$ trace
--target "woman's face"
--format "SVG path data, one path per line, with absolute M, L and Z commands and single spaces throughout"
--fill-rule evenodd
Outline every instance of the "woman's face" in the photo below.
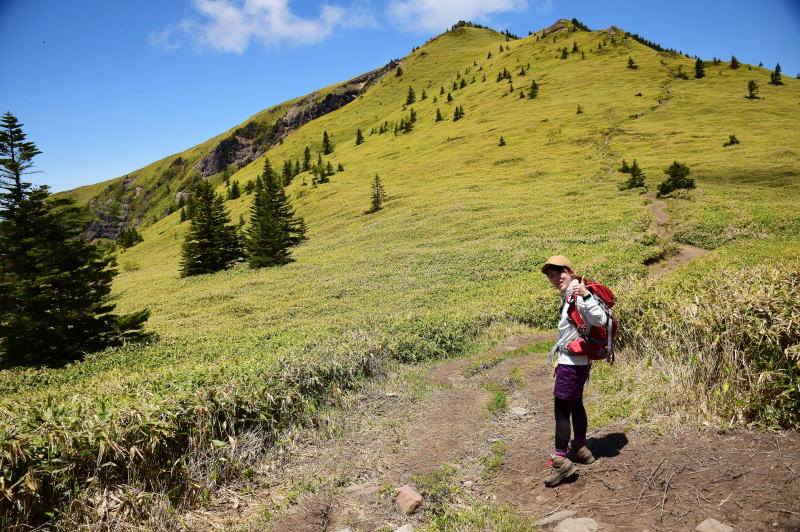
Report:
M 569 268 L 557 269 L 551 268 L 547 270 L 547 275 L 548 279 L 554 287 L 560 291 L 566 290 L 573 278 L 572 272 Z

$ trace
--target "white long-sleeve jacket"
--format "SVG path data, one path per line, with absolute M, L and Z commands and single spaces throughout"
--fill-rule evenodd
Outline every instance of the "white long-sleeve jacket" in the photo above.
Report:
M 564 299 L 578 283 L 578 279 L 573 279 L 566 290 L 561 292 L 562 305 L 561 316 L 558 326 L 558 338 L 557 347 L 562 345 L 563 349 L 557 349 L 557 363 L 565 365 L 586 365 L 590 362 L 586 355 L 570 355 L 565 347 L 574 340 L 580 337 L 580 333 L 575 325 L 569 321 L 568 314 L 569 306 Z M 599 304 L 596 296 L 592 295 L 586 298 L 577 297 L 577 307 L 586 325 L 594 326 L 605 326 L 607 318 L 606 313 Z

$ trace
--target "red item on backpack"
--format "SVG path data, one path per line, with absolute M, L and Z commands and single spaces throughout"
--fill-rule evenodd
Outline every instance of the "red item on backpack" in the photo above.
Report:
M 601 327 L 585 326 L 584 321 L 578 310 L 575 297 L 568 301 L 568 318 L 577 328 L 581 337 L 570 343 L 566 348 L 572 353 L 578 355 L 587 355 L 590 360 L 607 360 L 612 365 L 614 360 L 614 343 L 618 328 L 618 322 L 611 309 L 616 301 L 614 294 L 609 288 L 599 283 L 586 281 L 586 287 L 600 302 L 607 316 L 606 325 Z

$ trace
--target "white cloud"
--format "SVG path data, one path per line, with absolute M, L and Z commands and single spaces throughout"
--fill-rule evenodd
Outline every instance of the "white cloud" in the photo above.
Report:
M 528 6 L 527 0 L 391 0 L 387 10 L 388 15 L 398 24 L 412 30 L 440 32 L 446 29 L 459 20 L 467 20 L 475 22 L 485 21 L 490 15 L 503 12 L 525 10 Z
M 168 49 L 177 48 L 180 37 L 187 37 L 196 43 L 213 49 L 240 54 L 245 51 L 253 39 L 269 46 L 277 46 L 283 44 L 313 44 L 325 40 L 338 28 L 362 27 L 376 24 L 373 18 L 363 5 L 353 4 L 347 8 L 333 5 L 322 5 L 317 18 L 303 18 L 292 11 L 289 0 L 192 0 L 198 15 L 169 26 L 160 32 L 152 32 L 149 38 L 151 44 Z

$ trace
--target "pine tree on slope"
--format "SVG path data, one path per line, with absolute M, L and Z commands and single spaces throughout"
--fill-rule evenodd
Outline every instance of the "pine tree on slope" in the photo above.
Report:
M 296 216 L 283 189 L 267 158 L 262 176 L 257 179 L 253 204 L 251 208 L 251 224 L 247 232 L 246 242 L 248 263 L 253 268 L 282 265 L 292 261 L 289 248 L 305 239 L 306 226 L 302 218 Z
M 228 268 L 233 262 L 241 257 L 241 249 L 239 239 L 235 229 L 224 206 L 222 197 L 216 193 L 208 181 L 202 180 L 197 185 L 192 195 L 194 200 L 194 209 L 189 230 L 182 246 L 182 257 L 180 273 L 181 277 L 215 272 Z
M 149 314 L 148 309 L 122 316 L 111 314 L 116 305 L 110 302 L 111 282 L 116 272 L 112 267 L 114 262 L 97 247 L 86 242 L 82 235 L 86 220 L 84 210 L 74 206 L 71 199 L 51 197 L 46 186 L 34 188 L 22 179 L 33 165 L 33 158 L 40 153 L 33 142 L 28 142 L 16 117 L 7 111 L 0 119 L 0 263 L 0 348 L 2 365 L 59 364 L 79 358 L 86 352 L 131 339 L 147 337 L 140 331 Z

